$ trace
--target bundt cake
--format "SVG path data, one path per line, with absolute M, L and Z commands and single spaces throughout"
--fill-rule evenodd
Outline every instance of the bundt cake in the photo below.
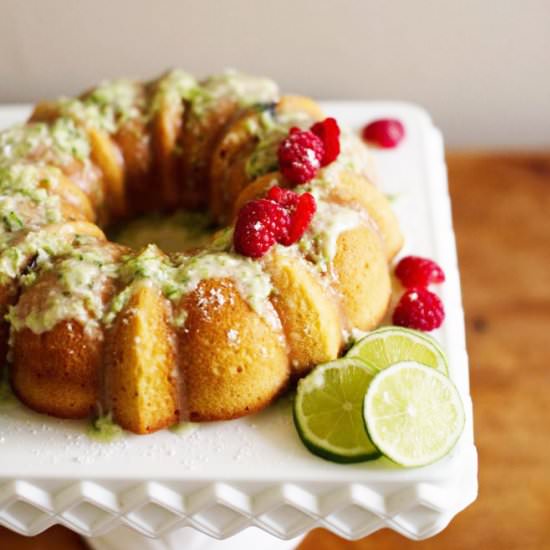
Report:
M 339 156 L 302 185 L 294 185 L 279 171 L 278 149 L 292 128 L 307 128 L 325 117 L 316 103 L 300 96 L 279 96 L 275 83 L 230 71 L 199 82 L 183 71 L 174 70 L 147 84 L 126 80 L 108 81 L 76 98 L 39 103 L 27 123 L 0 132 L 0 349 L 13 390 L 20 400 L 35 411 L 64 418 L 81 418 L 108 411 L 121 427 L 143 435 L 184 420 L 203 421 L 230 419 L 260 410 L 316 364 L 334 359 L 343 350 L 352 329 L 369 330 L 381 322 L 391 296 L 388 262 L 401 247 L 402 236 L 385 196 L 370 182 L 371 164 L 364 145 L 351 133 L 341 132 Z M 316 210 L 297 242 L 273 245 L 260 257 L 246 257 L 234 247 L 235 218 L 243 206 L 262 199 L 274 186 L 313 196 Z M 182 209 L 207 213 L 216 230 L 206 246 L 167 254 L 151 243 L 138 251 L 107 240 L 102 230 L 149 212 L 170 213 Z

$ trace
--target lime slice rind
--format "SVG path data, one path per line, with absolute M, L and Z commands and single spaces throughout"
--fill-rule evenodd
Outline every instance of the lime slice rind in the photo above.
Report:
M 346 357 L 357 357 L 370 363 L 380 370 L 399 362 L 411 360 L 436 369 L 443 373 L 448 375 L 448 369 L 446 357 L 438 343 L 430 336 L 418 331 L 400 327 L 389 326 L 381 328 L 371 332 L 362 338 L 349 350 Z
M 465 422 L 464 408 L 459 394 L 454 384 L 448 377 L 437 370 L 415 362 L 407 361 L 390 366 L 375 376 L 368 388 L 364 403 L 364 416 L 366 429 L 372 441 L 385 457 L 402 466 L 409 467 L 425 466 L 437 461 L 449 454 L 456 444 L 463 430 Z
M 299 381 L 294 406 L 294 420 L 299 436 L 307 448 L 316 455 L 335 462 L 346 463 L 360 462 L 376 458 L 381 455 L 369 438 L 365 430 L 363 416 L 363 407 L 364 393 L 378 370 L 358 359 L 343 358 L 317 367 L 306 377 Z

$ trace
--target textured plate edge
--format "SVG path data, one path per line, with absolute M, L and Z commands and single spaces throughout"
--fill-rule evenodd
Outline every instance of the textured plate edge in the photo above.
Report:
M 77 483 L 58 491 L 44 504 L 42 490 L 30 482 L 17 482 L 8 495 L 4 490 L 0 501 L 0 524 L 21 534 L 31 536 L 40 533 L 55 523 L 60 523 L 84 536 L 103 536 L 123 524 L 148 537 L 157 537 L 182 527 L 191 527 L 213 538 L 224 539 L 253 526 L 258 527 L 272 535 L 285 540 L 294 538 L 316 527 L 323 527 L 349 540 L 356 540 L 382 528 L 389 528 L 411 539 L 420 540 L 433 536 L 443 530 L 454 516 L 474 501 L 477 495 L 477 455 L 475 447 L 471 446 L 458 476 L 449 482 L 408 484 L 404 483 L 375 488 L 368 484 L 354 483 L 328 487 L 322 482 L 303 484 L 288 483 L 271 485 L 258 490 L 254 485 L 234 487 L 229 484 L 213 483 L 187 494 L 182 494 L 169 487 L 156 483 L 156 494 L 152 494 L 148 483 L 141 483 L 119 492 L 95 482 Z M 4 509 L 16 500 L 24 502 L 35 508 L 33 517 L 26 521 L 23 514 L 11 518 L 4 513 Z M 66 513 L 83 504 L 90 505 L 99 517 L 90 516 L 88 523 Z M 167 515 L 159 520 L 157 513 L 138 514 L 150 505 L 159 506 Z M 174 504 L 174 495 L 181 497 L 181 504 Z M 131 492 L 133 496 L 130 502 L 124 496 Z M 366 518 L 358 520 L 358 512 Z

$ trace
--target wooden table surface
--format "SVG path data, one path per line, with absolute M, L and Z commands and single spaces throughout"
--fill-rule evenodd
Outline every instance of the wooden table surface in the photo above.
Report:
M 480 492 L 478 500 L 468 509 L 455 518 L 447 529 L 436 537 L 420 542 L 412 542 L 388 530 L 381 531 L 361 541 L 347 542 L 323 530 L 311 531 L 298 550 L 408 550 L 470 549 L 529 550 L 550 549 L 550 153 L 522 154 L 452 153 L 447 156 L 464 296 L 475 420 L 476 443 L 480 458 Z M 79 537 L 60 527 L 56 527 L 30 540 L 0 529 L 0 550 L 73 550 L 85 548 Z

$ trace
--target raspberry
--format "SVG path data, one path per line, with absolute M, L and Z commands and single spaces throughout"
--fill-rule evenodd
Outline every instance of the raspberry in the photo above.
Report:
M 324 155 L 324 148 L 323 143 L 320 138 L 310 131 L 303 131 L 293 126 L 290 131 L 288 136 L 280 143 L 278 150 L 278 158 L 280 170 L 284 177 L 294 184 L 302 184 L 314 178 L 318 171 L 321 165 L 321 161 Z
M 275 186 L 270 188 L 266 196 L 266 198 L 276 202 L 286 208 L 295 206 L 298 200 L 299 195 L 292 190 Z
M 413 288 L 407 290 L 400 299 L 393 313 L 392 321 L 394 325 L 407 327 L 428 332 L 440 327 L 444 319 L 445 315 L 443 304 L 438 296 L 425 288 Z
M 316 203 L 312 194 L 306 192 L 300 195 L 291 190 L 282 188 L 275 186 L 270 189 L 266 197 L 280 204 L 287 209 L 290 219 L 288 233 L 279 237 L 278 242 L 286 246 L 293 244 L 301 238 L 309 226 L 316 211 Z
M 364 140 L 375 144 L 383 148 L 394 148 L 401 142 L 405 134 L 405 129 L 402 123 L 396 119 L 380 119 L 366 125 L 363 129 L 362 134 Z
M 303 235 L 309 226 L 316 211 L 316 205 L 314 197 L 308 192 L 299 195 L 296 205 L 290 215 L 290 226 L 286 238 L 280 240 L 281 244 L 288 246 L 298 241 Z
M 337 122 L 334 118 L 330 117 L 322 121 L 314 124 L 311 128 L 311 132 L 318 136 L 323 143 L 325 152 L 321 161 L 321 166 L 326 166 L 335 160 L 338 156 L 340 152 L 340 142 L 339 138 L 340 134 L 340 129 Z
M 243 206 L 239 212 L 235 226 L 234 235 L 234 242 L 235 250 L 242 255 L 254 258 L 263 256 L 278 240 L 287 236 L 290 223 L 290 216 L 282 206 L 270 200 L 258 199 L 249 202 Z
M 245 256 L 256 258 L 263 256 L 276 242 L 288 246 L 298 241 L 302 236 L 311 222 L 316 210 L 315 198 L 309 193 L 298 194 L 291 190 L 275 186 L 268 191 L 266 199 L 253 200 L 244 205 L 239 212 L 234 230 L 234 244 L 236 251 Z
M 408 288 L 417 287 L 426 287 L 430 284 L 435 283 L 441 283 L 445 281 L 445 276 L 441 267 L 435 262 L 429 259 L 416 256 L 407 256 L 400 260 L 395 269 L 395 275 L 401 281 L 402 285 Z

